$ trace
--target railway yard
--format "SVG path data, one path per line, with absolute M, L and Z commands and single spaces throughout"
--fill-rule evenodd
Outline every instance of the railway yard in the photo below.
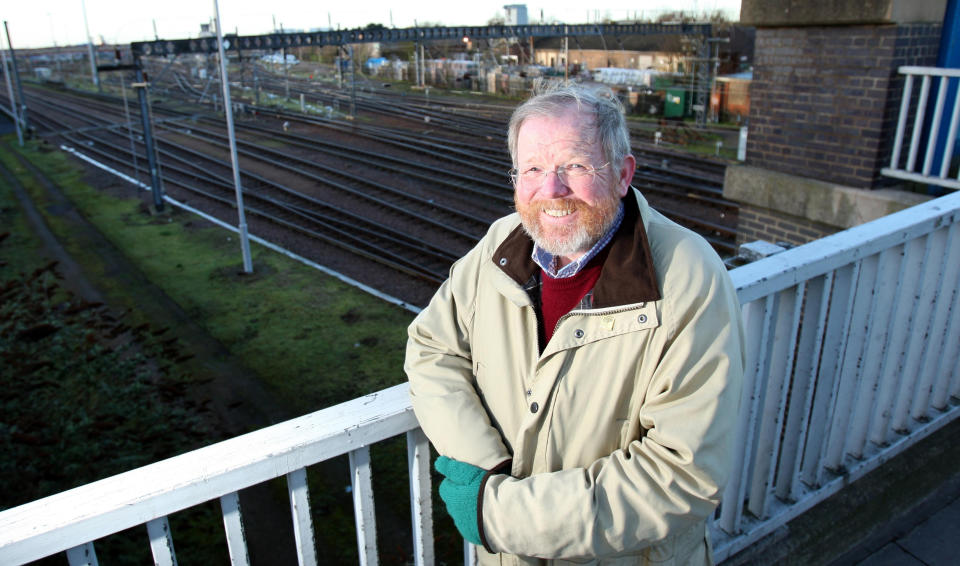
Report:
M 423 306 L 443 279 L 451 263 L 475 244 L 491 221 L 512 211 L 512 192 L 507 173 L 511 165 L 506 147 L 506 124 L 516 101 L 436 91 L 404 91 L 367 80 L 357 91 L 338 87 L 331 70 L 326 79 L 275 75 L 263 69 L 234 75 L 235 130 L 245 211 L 250 233 L 409 304 Z M 150 112 L 164 194 L 231 225 L 237 225 L 236 200 L 226 126 L 218 99 L 219 83 L 193 78 L 187 67 L 156 61 L 150 63 Z M 64 145 L 150 185 L 138 104 L 132 88 L 115 73 L 106 78 L 101 94 L 72 90 L 56 84 L 25 84 L 26 103 L 35 133 L 52 145 Z M 704 236 L 725 259 L 735 254 L 736 204 L 721 197 L 725 162 L 710 157 L 696 156 L 649 143 L 649 131 L 638 128 L 632 149 L 638 161 L 634 184 L 659 211 Z M 269 106 L 255 103 L 266 98 L 274 103 Z M 356 117 L 346 115 L 353 106 Z

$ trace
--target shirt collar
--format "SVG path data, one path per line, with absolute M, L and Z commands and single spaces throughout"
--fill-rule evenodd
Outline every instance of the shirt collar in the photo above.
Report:
M 558 269 L 559 262 L 557 257 L 543 249 L 535 243 L 531 255 L 532 260 L 552 278 L 568 278 L 574 276 L 612 240 L 624 217 L 624 207 L 621 200 L 614 221 L 605 234 L 580 258 Z

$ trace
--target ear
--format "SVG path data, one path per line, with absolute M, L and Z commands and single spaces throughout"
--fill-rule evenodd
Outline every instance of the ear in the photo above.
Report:
M 636 166 L 636 160 L 632 154 L 627 154 L 619 171 L 619 175 L 617 189 L 620 198 L 624 197 L 632 183 L 633 178 Z

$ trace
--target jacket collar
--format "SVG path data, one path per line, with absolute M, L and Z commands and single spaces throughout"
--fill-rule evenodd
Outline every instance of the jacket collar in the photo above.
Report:
M 599 278 L 593 289 L 593 308 L 601 308 L 659 300 L 661 296 L 646 231 L 634 190 L 630 190 L 624 200 L 624 218 L 608 247 L 608 253 Z M 519 224 L 498 247 L 492 259 L 499 269 L 522 287 L 541 270 L 531 259 L 533 241 Z

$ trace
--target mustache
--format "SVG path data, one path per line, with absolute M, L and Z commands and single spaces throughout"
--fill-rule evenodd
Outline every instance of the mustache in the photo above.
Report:
M 573 212 L 585 209 L 590 209 L 591 206 L 578 198 L 567 197 L 558 199 L 540 200 L 527 204 L 526 207 L 529 210 L 539 212 L 547 210 L 555 210 L 560 209 L 573 211 Z

